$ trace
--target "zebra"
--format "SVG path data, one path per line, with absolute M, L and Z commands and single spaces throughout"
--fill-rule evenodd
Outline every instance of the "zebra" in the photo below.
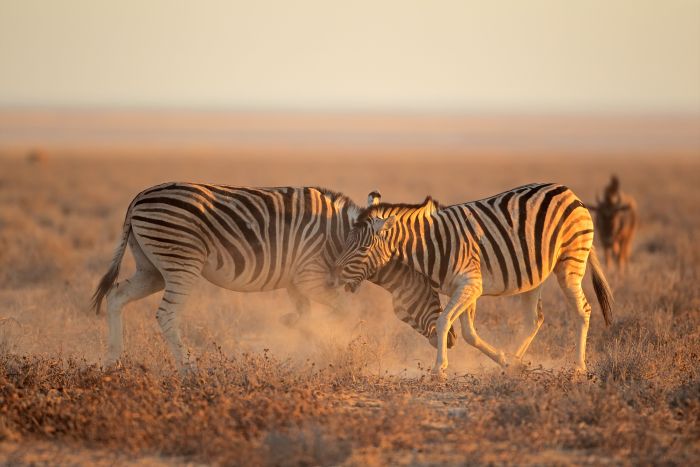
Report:
M 595 223 L 604 252 L 606 267 L 610 268 L 613 256 L 617 267 L 623 274 L 629 259 L 632 241 L 634 237 L 638 221 L 636 200 L 621 190 L 618 177 L 613 175 L 608 186 L 604 190 L 603 201 L 597 198 L 595 206 L 589 208 L 596 212 Z
M 177 319 L 197 281 L 201 278 L 226 289 L 243 292 L 286 288 L 299 316 L 308 313 L 311 299 L 337 309 L 342 307 L 342 295 L 328 285 L 331 265 L 342 247 L 345 236 L 362 210 L 346 196 L 323 188 L 307 187 L 252 188 L 181 182 L 171 182 L 148 188 L 137 195 L 127 209 L 120 241 L 108 271 L 102 278 L 93 296 L 92 305 L 97 313 L 106 296 L 109 333 L 107 365 L 113 365 L 123 353 L 123 332 L 122 309 L 126 304 L 164 290 L 156 315 L 157 321 L 181 372 L 186 373 L 194 366 L 181 340 Z M 424 277 L 395 261 L 379 271 L 369 279 L 392 293 L 394 310 L 398 317 L 429 339 L 432 345 L 437 346 L 436 322 L 441 310 L 439 297 Z M 133 276 L 115 284 L 127 244 L 133 255 L 137 269 Z M 372 203 L 379 202 L 379 193 L 372 193 L 369 198 Z M 451 330 L 450 344 L 455 340 Z
M 392 204 L 382 203 L 366 208 L 347 237 L 343 252 L 339 256 L 333 269 L 335 285 L 347 284 L 352 288 L 389 261 L 398 260 L 427 276 L 438 291 L 451 297 L 437 322 L 438 350 L 433 374 L 441 378 L 447 366 L 446 332 L 459 316 L 464 339 L 500 365 L 505 366 L 521 360 L 544 320 L 540 304 L 541 286 L 553 270 L 568 301 L 578 314 L 577 371 L 586 371 L 585 350 L 591 310 L 581 286 L 587 263 L 591 264 L 593 284 L 606 324 L 610 324 L 612 296 L 593 247 L 593 225 L 590 213 L 570 189 L 562 185 L 548 183 L 522 186 L 485 199 L 444 207 L 428 196 L 422 204 Z M 531 328 L 515 353 L 515 361 L 479 337 L 474 326 L 477 299 L 481 296 L 502 296 L 522 294 Z

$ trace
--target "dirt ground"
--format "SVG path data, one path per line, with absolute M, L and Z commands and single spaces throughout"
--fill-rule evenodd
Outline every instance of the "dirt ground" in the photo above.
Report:
M 700 210 L 700 158 L 667 155 L 647 156 L 447 157 L 443 158 L 349 157 L 182 157 L 116 158 L 98 155 L 49 154 L 36 160 L 12 156 L 0 157 L 0 464 L 191 465 L 276 465 L 651 464 L 688 465 L 700 462 Z M 532 363 L 524 372 L 506 373 L 461 340 L 450 352 L 449 380 L 437 383 L 427 376 L 435 356 L 428 342 L 392 315 L 388 294 L 368 283 L 349 299 L 356 313 L 338 318 L 319 305 L 298 329 L 285 328 L 278 319 L 293 307 L 283 291 L 240 295 L 203 284 L 182 319 L 183 336 L 199 360 L 197 377 L 182 382 L 177 376 L 155 321 L 156 296 L 129 305 L 125 314 L 125 343 L 128 356 L 121 368 L 102 370 L 106 347 L 106 319 L 88 309 L 89 297 L 112 257 L 127 205 L 135 194 L 152 184 L 176 180 L 255 186 L 316 185 L 342 191 L 361 204 L 370 190 L 380 188 L 386 201 L 420 202 L 428 193 L 445 205 L 476 199 L 527 183 L 552 181 L 568 185 L 585 201 L 592 202 L 614 172 L 621 178 L 622 187 L 638 200 L 641 221 L 627 275 L 605 270 L 615 295 L 614 324 L 606 329 L 587 278 L 585 289 L 594 308 L 588 342 L 589 374 L 575 376 L 566 363 L 573 350 L 574 320 L 554 280 L 547 282 L 543 295 L 545 322 L 525 358 Z M 485 298 L 479 301 L 478 329 L 486 339 L 507 349 L 521 325 L 517 298 Z M 121 275 L 128 275 L 134 264 L 128 256 Z

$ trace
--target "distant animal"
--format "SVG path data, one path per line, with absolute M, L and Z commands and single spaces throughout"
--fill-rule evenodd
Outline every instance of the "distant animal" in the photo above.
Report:
M 31 164 L 37 165 L 47 163 L 48 157 L 47 155 L 43 150 L 35 149 L 28 152 L 26 156 L 26 163 Z
M 585 352 L 591 309 L 581 286 L 587 263 L 591 265 L 593 284 L 606 324 L 610 324 L 612 295 L 593 248 L 594 229 L 590 213 L 570 189 L 561 185 L 549 183 L 522 186 L 485 199 L 444 207 L 429 197 L 421 204 L 394 204 L 382 203 L 366 208 L 347 237 L 345 245 L 335 264 L 334 273 L 336 286 L 347 284 L 352 288 L 391 261 L 398 260 L 427 276 L 440 292 L 452 296 L 437 323 L 438 349 L 434 372 L 439 377 L 447 367 L 447 332 L 459 316 L 464 339 L 503 367 L 510 363 L 505 354 L 480 338 L 474 326 L 477 299 L 482 295 L 499 296 L 524 294 L 530 329 L 514 355 L 517 360 L 521 359 L 542 324 L 544 317 L 538 304 L 542 285 L 553 270 L 571 307 L 578 314 L 577 369 L 586 370 Z
M 606 266 L 610 268 L 613 257 L 617 267 L 621 272 L 625 271 L 630 255 L 632 243 L 638 224 L 637 204 L 633 197 L 623 192 L 620 188 L 620 183 L 618 177 L 613 175 L 608 186 L 604 189 L 602 202 L 598 197 L 596 201 L 596 205 L 588 208 L 596 213 L 595 222 L 600 242 L 604 250 Z
M 181 371 L 186 372 L 192 364 L 181 340 L 177 319 L 196 283 L 202 277 L 221 287 L 237 291 L 262 291 L 286 288 L 300 316 L 307 313 L 312 299 L 335 308 L 342 308 L 342 294 L 328 286 L 330 269 L 361 209 L 346 196 L 323 188 L 250 188 L 191 183 L 167 183 L 149 188 L 137 195 L 128 207 L 119 244 L 108 271 L 102 278 L 94 294 L 92 305 L 97 312 L 106 295 L 109 330 L 109 352 L 107 362 L 112 365 L 123 352 L 122 308 L 126 304 L 165 289 L 156 314 L 157 320 Z M 437 345 L 436 322 L 441 310 L 439 297 L 425 277 L 398 262 L 393 262 L 378 271 L 369 279 L 392 293 L 394 310 L 398 317 Z M 127 243 L 136 261 L 136 271 L 132 277 L 115 284 Z

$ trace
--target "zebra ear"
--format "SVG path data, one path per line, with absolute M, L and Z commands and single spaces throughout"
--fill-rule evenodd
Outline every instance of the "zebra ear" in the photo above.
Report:
M 379 204 L 381 201 L 381 193 L 376 188 L 375 190 L 371 192 L 368 194 L 367 205 L 368 207 Z
M 372 224 L 373 228 L 375 234 L 379 234 L 384 232 L 388 232 L 395 224 L 397 216 L 393 215 L 385 219 L 375 218 Z

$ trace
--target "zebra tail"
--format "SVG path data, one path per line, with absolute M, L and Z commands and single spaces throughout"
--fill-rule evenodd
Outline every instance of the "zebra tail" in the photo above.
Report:
M 94 309 L 96 314 L 99 314 L 101 304 L 104 298 L 111 289 L 118 277 L 122 260 L 127 246 L 128 240 L 131 230 L 131 225 L 128 212 L 123 227 L 121 240 L 115 252 L 108 271 L 104 275 L 101 279 L 92 297 L 91 304 L 91 308 Z
M 605 277 L 601 266 L 593 246 L 592 246 L 588 257 L 588 261 L 592 268 L 592 280 L 595 293 L 599 304 L 601 308 L 604 319 L 607 326 L 611 325 L 612 319 L 612 310 L 613 296 L 609 285 Z

